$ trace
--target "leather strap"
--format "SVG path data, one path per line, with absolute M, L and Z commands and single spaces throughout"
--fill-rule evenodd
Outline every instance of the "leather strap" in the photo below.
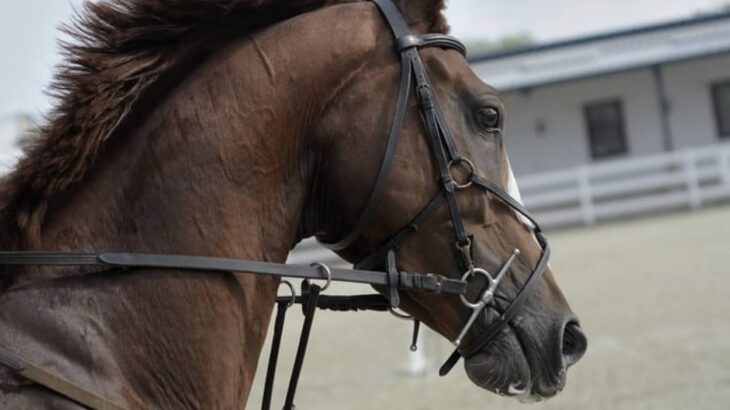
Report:
M 356 224 L 349 234 L 337 242 L 331 243 L 319 240 L 320 244 L 334 251 L 340 251 L 348 248 L 359 238 L 363 230 L 371 221 L 375 213 L 378 204 L 382 195 L 387 177 L 389 175 L 394 156 L 395 155 L 405 116 L 412 83 L 412 72 L 409 61 L 404 54 L 401 59 L 401 84 L 394 118 L 384 156 L 374 185 L 365 207 L 364 207 Z
M 467 51 L 463 43 L 451 36 L 443 34 L 436 34 L 414 35 L 410 34 L 397 38 L 396 43 L 398 51 L 403 51 L 412 48 L 417 48 L 436 47 L 454 49 L 466 57 L 467 55 Z
M 385 312 L 389 310 L 390 304 L 386 298 L 379 294 L 370 294 L 366 295 L 342 296 L 336 296 L 320 295 L 318 302 L 318 309 L 327 310 L 335 312 L 346 312 L 369 311 Z M 292 298 L 288 296 L 277 298 L 277 303 L 285 303 L 288 305 L 292 302 Z M 293 303 L 298 304 L 303 303 L 303 298 L 298 296 L 294 298 Z
M 262 410 L 270 410 L 272 396 L 275 377 L 283 331 L 283 328 L 287 311 L 290 306 L 291 301 L 277 301 L 277 313 L 274 328 L 274 332 L 266 375 L 264 392 L 262 402 Z
M 411 34 L 410 28 L 396 4 L 391 0 L 371 0 L 380 10 L 382 15 L 384 16 L 388 24 L 396 39 L 406 36 Z
M 304 308 L 305 318 L 303 325 L 294 365 L 286 398 L 285 404 L 283 410 L 291 410 L 295 409 L 294 400 L 298 383 L 301 373 L 310 335 L 315 313 L 317 308 L 317 304 L 321 289 L 316 285 L 312 285 L 307 288 Z
M 439 120 L 437 105 L 425 68 L 418 56 L 418 63 L 414 63 L 419 90 L 419 95 L 430 140 L 432 152 L 437 164 L 444 194 L 447 200 L 448 207 L 457 243 L 462 246 L 467 245 L 469 241 L 463 225 L 461 215 L 456 198 L 456 184 L 451 174 L 450 161 L 455 161 L 459 159 L 451 134 L 442 132 L 449 128 Z M 444 151 L 444 145 L 448 150 L 450 158 L 449 159 Z M 468 268 L 470 263 L 462 268 Z
M 470 178 L 473 183 L 492 193 L 507 205 L 528 219 L 533 224 L 533 228 L 539 232 L 543 231 L 538 223 L 524 206 L 507 193 L 502 190 L 498 185 L 477 174 L 472 174 Z
M 443 34 L 428 34 L 419 36 L 411 34 L 410 29 L 397 6 L 391 0 L 373 0 L 387 21 L 396 39 L 396 49 L 400 53 L 401 63 L 401 70 L 400 89 L 394 118 L 384 156 L 374 185 L 370 195 L 355 225 L 347 235 L 337 242 L 328 242 L 319 240 L 322 245 L 334 251 L 341 251 L 350 247 L 360 236 L 364 228 L 371 222 L 384 189 L 386 179 L 389 174 L 406 114 L 414 73 L 422 78 L 416 78 L 416 83 L 419 87 L 424 84 L 430 84 L 425 73 L 425 69 L 418 53 L 418 48 L 429 47 L 438 47 L 455 49 L 466 56 L 466 47 L 454 37 Z M 435 109 L 436 129 L 444 134 L 444 141 L 454 161 L 458 161 L 458 155 L 453 155 L 456 151 L 454 142 L 449 130 L 445 123 L 440 109 Z M 465 240 L 460 238 L 459 242 L 464 244 Z
M 19 375 L 60 395 L 79 405 L 95 410 L 125 410 L 125 407 L 117 404 L 110 400 L 100 396 L 56 374 L 37 366 L 0 346 L 0 364 L 7 366 Z
M 445 196 L 440 191 L 429 203 L 426 207 L 419 212 L 410 222 L 382 245 L 374 252 L 355 265 L 355 269 L 373 269 L 379 264 L 383 262 L 389 251 L 399 249 L 402 244 L 419 230 L 420 226 L 424 223 L 440 208 L 445 204 Z
M 281 278 L 324 279 L 320 267 L 305 266 L 224 258 L 157 254 L 109 253 L 100 254 L 56 252 L 0 252 L 0 265 L 67 266 L 101 266 L 125 269 L 180 270 L 204 273 L 215 272 L 229 273 L 234 272 L 241 272 L 267 275 Z M 466 283 L 459 280 L 450 279 L 439 275 L 414 273 L 404 273 L 399 276 L 400 281 L 396 284 L 399 289 L 440 293 L 448 288 L 447 293 L 465 294 L 466 290 Z M 331 280 L 335 281 L 385 286 L 393 285 L 385 273 L 372 271 L 331 268 Z

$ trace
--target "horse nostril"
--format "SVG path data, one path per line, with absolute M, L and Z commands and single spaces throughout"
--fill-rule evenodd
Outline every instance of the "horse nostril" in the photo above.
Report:
M 584 355 L 587 349 L 587 339 L 580 326 L 577 321 L 569 321 L 565 326 L 563 334 L 562 352 L 567 368 L 578 362 Z

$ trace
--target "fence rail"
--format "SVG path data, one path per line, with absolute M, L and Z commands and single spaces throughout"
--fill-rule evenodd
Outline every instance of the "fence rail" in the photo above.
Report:
M 518 178 L 518 182 L 526 205 L 543 225 L 550 228 L 581 224 L 590 225 L 597 222 L 676 209 L 696 209 L 706 204 L 730 200 L 730 145 L 723 144 L 704 148 L 697 148 L 633 159 L 627 159 L 581 167 L 575 169 Z

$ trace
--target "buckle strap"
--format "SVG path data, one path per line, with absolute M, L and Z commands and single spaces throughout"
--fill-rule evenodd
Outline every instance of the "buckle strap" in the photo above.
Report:
M 460 280 L 448 279 L 444 277 L 431 274 L 427 274 L 400 272 L 398 287 L 402 290 L 410 290 L 423 291 L 435 293 L 465 294 L 467 289 L 467 283 Z

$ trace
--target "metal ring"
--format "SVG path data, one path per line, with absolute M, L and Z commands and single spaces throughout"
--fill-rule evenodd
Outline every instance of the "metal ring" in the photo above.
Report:
M 315 262 L 317 263 L 312 263 L 310 266 L 319 268 L 325 273 L 327 282 L 323 288 L 322 287 L 321 292 L 323 292 L 327 290 L 330 286 L 332 282 L 332 272 L 330 268 L 326 265 L 325 264 L 320 262 Z
M 296 293 L 294 286 L 288 281 L 284 280 L 282 280 L 279 285 L 280 286 L 283 284 L 287 286 L 290 290 L 291 294 L 291 299 L 289 303 L 288 302 L 288 307 L 290 308 L 295 305 Z
M 449 171 L 451 177 L 454 182 L 456 189 L 462 190 L 470 187 L 474 184 L 470 177 L 476 173 L 476 168 L 473 162 L 466 158 L 462 158 L 457 161 L 450 161 L 448 165 Z M 465 168 L 468 172 L 468 182 L 464 184 L 460 184 L 453 177 L 453 173 L 451 173 L 451 169 L 456 165 L 463 165 L 464 163 L 466 166 Z
M 391 307 L 389 307 L 389 312 L 395 317 L 399 319 L 407 321 L 411 321 L 415 319 L 414 317 L 409 315 L 397 312 L 395 308 Z
M 494 280 L 490 274 L 485 270 L 480 268 L 476 268 L 469 271 L 464 274 L 461 280 L 464 282 L 469 278 L 476 274 L 480 274 L 487 278 L 489 285 L 489 289 L 494 285 Z M 482 301 L 481 299 L 475 303 L 468 301 L 465 296 L 461 293 L 460 298 L 463 304 L 473 310 L 480 309 L 482 306 Z

